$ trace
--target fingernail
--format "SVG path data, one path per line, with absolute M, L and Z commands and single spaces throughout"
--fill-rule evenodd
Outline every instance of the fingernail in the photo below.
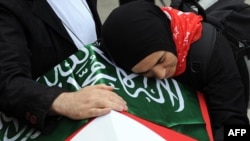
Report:
M 124 110 L 125 111 L 129 110 L 128 109 L 127 105 L 125 105 Z

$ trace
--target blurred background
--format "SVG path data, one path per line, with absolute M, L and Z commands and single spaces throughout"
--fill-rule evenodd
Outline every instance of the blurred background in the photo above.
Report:
M 119 1 L 117 0 L 98 0 L 98 9 L 100 16 L 100 17 L 102 21 L 103 22 L 111 11 L 118 6 L 119 6 Z M 171 0 L 162 0 L 166 5 L 169 5 L 170 1 Z M 160 6 L 162 5 L 160 1 L 160 0 L 155 0 L 155 3 Z M 245 2 L 250 4 L 250 0 L 245 0 Z
M 118 6 L 119 6 L 119 0 L 97 0 L 98 2 L 98 9 L 100 16 L 100 17 L 102 21 L 103 22 L 111 11 Z M 167 4 L 165 5 L 169 5 L 170 1 L 171 0 L 161 0 L 165 3 Z M 163 5 L 160 2 L 160 0 L 155 0 L 156 4 L 159 5 Z

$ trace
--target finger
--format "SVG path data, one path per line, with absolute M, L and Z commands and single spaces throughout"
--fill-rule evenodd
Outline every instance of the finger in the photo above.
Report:
M 121 96 L 116 93 L 112 91 L 104 91 L 104 93 L 102 93 L 108 97 L 108 98 L 112 100 L 116 100 L 122 102 L 122 103 L 126 103 L 126 102 Z
M 95 86 L 99 88 L 101 89 L 111 90 L 115 89 L 111 86 L 109 86 L 105 84 L 99 84 Z
M 122 109 L 119 110 L 125 110 L 127 106 L 127 103 L 123 98 L 116 94 L 106 94 L 104 99 L 103 97 L 103 100 L 105 100 L 111 104 L 112 103 L 116 105 L 118 105 L 122 106 Z M 110 105 L 103 105 L 106 106 L 112 106 Z M 117 111 L 117 108 L 116 109 Z
M 95 117 L 102 116 L 109 113 L 112 109 L 110 108 L 94 108 L 90 110 L 89 109 L 88 113 L 85 114 L 88 115 L 90 117 Z
M 121 111 L 127 110 L 127 106 L 125 102 L 121 101 L 118 99 L 111 99 L 113 100 L 107 99 L 103 99 L 99 104 L 100 108 L 111 108 L 112 110 Z

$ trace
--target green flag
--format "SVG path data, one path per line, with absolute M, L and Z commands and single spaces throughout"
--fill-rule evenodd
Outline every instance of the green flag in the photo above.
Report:
M 142 118 L 157 124 L 167 127 L 176 131 L 194 138 L 198 140 L 207 141 L 209 140 L 208 134 L 199 103 L 197 92 L 189 89 L 180 83 L 179 83 L 173 79 L 167 79 L 161 80 L 144 77 L 124 70 L 118 67 L 108 59 L 98 47 L 93 45 L 88 45 L 83 48 L 56 66 L 50 71 L 43 76 L 39 77 L 37 81 L 49 86 L 56 86 L 68 89 L 68 90 L 75 91 L 85 86 L 104 83 L 114 87 L 115 92 L 124 98 L 128 105 L 128 112 Z M 27 141 L 31 140 L 42 141 L 56 140 L 60 141 L 65 139 L 78 129 L 85 124 L 88 120 L 75 121 L 65 118 L 61 118 L 56 124 L 55 129 L 51 132 L 47 134 L 42 134 L 38 131 L 25 125 L 21 125 L 15 118 L 7 117 L 4 113 L 0 113 L 0 141 L 4 141 L 9 139 Z

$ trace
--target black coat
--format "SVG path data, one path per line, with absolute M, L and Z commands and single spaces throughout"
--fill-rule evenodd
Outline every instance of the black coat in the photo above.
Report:
M 29 124 L 41 129 L 45 129 L 45 120 L 52 103 L 57 96 L 65 90 L 57 87 L 48 87 L 38 83 L 35 80 L 40 76 L 44 74 L 72 54 L 77 51 L 77 49 L 61 22 L 49 5 L 46 0 L 0 0 L 0 78 L 0 110 L 7 114 L 17 117 L 22 121 L 25 121 Z M 96 4 L 96 0 L 87 0 L 90 8 L 95 18 L 97 33 L 98 37 L 100 34 L 101 23 L 97 13 Z
M 201 39 L 191 45 L 189 53 L 187 57 L 187 67 L 185 72 L 181 75 L 175 78 L 175 79 L 196 90 L 197 89 L 203 93 L 205 97 L 213 129 L 213 133 L 216 141 L 222 141 L 224 136 L 223 129 L 224 125 L 229 125 L 233 124 L 238 125 L 248 125 L 249 121 L 247 115 L 247 103 L 245 103 L 244 87 L 241 78 L 239 70 L 231 47 L 227 39 L 221 33 L 216 31 L 215 28 L 207 28 L 211 26 L 205 26 L 203 22 L 203 28 L 202 35 Z

